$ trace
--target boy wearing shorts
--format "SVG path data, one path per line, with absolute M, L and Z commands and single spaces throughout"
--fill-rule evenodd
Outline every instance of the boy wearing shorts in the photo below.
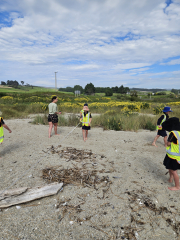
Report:
M 165 130 L 162 126 L 162 123 L 169 119 L 169 113 L 172 112 L 171 108 L 167 106 L 165 107 L 164 107 L 163 111 L 163 115 L 160 115 L 162 116 L 158 119 L 157 124 L 157 135 L 154 139 L 154 140 L 152 144 L 153 146 L 157 147 L 156 143 L 157 139 L 161 136 L 164 137 L 164 143 L 166 148 L 167 146 L 167 134 Z

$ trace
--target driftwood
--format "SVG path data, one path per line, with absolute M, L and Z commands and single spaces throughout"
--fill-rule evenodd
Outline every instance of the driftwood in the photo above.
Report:
M 27 187 L 24 187 L 20 188 L 14 189 L 3 191 L 5 192 L 1 195 L 0 196 L 0 200 L 10 197 L 13 195 L 14 196 L 19 195 L 27 191 L 28 188 Z
M 0 204 L 0 208 L 6 208 L 15 205 L 28 202 L 44 197 L 50 196 L 55 194 L 62 188 L 63 184 L 64 183 L 53 183 L 42 187 L 28 188 L 22 188 L 5 191 L 3 195 L 1 197 Z

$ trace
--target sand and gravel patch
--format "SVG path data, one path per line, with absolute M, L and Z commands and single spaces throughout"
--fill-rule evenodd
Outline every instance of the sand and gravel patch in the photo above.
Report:
M 180 223 L 179 191 L 169 191 L 167 187 L 172 184 L 168 183 L 167 171 L 162 164 L 165 154 L 165 150 L 162 138 L 157 141 L 158 148 L 150 146 L 157 132 L 142 130 L 137 132 L 111 131 L 104 131 L 100 128 L 91 128 L 87 142 L 83 142 L 81 130 L 78 126 L 68 137 L 64 138 L 74 127 L 59 127 L 57 132 L 61 135 L 48 138 L 48 126 L 30 124 L 31 119 L 14 119 L 4 121 L 12 130 L 11 135 L 5 130 L 5 139 L 1 147 L 0 158 L 0 191 L 6 189 L 25 172 L 28 173 L 14 184 L 13 188 L 43 186 L 55 180 L 65 182 L 62 190 L 55 195 L 24 204 L 0 210 L 0 239 L 34 239 L 61 239 L 65 240 L 74 239 L 136 239 L 140 240 L 169 239 L 178 239 Z M 43 172 L 48 169 L 46 177 Z

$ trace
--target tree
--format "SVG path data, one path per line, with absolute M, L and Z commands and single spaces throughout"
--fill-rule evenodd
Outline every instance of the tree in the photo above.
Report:
M 74 88 L 74 92 L 78 90 L 79 91 L 82 93 L 83 93 L 83 87 L 79 85 L 75 85 Z
M 18 81 L 14 80 L 15 81 L 11 80 L 7 80 L 7 85 L 17 88 L 19 85 Z
M 91 95 L 95 93 L 95 88 L 93 84 L 91 83 L 90 83 L 86 85 L 84 90 L 87 95 Z
M 123 87 L 125 86 L 121 85 L 118 90 L 118 93 L 125 94 L 131 90 L 127 87 Z
M 24 85 L 24 81 L 21 81 L 21 84 Z
M 1 85 L 6 85 L 6 82 L 2 81 L 1 80 Z
M 105 91 L 105 95 L 108 96 L 112 96 L 113 94 L 113 90 L 109 87 L 107 87 Z
M 137 91 L 135 90 L 133 91 L 132 91 L 130 95 L 132 96 L 130 97 L 138 97 Z
M 118 93 L 118 86 L 114 86 L 116 87 L 112 87 L 113 93 Z
M 179 91 L 176 89 L 172 89 L 171 92 L 177 95 Z

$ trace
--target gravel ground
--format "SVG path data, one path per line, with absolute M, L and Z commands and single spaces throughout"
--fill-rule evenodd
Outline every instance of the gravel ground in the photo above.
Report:
M 140 240 L 179 239 L 180 218 L 179 191 L 170 191 L 167 187 L 174 184 L 169 184 L 167 172 L 162 163 L 165 155 L 165 151 L 162 138 L 157 141 L 158 148 L 150 146 L 157 132 L 148 131 L 128 132 L 104 131 L 100 128 L 91 128 L 87 142 L 83 142 L 81 129 L 77 128 L 64 139 L 64 138 L 74 127 L 64 127 L 58 128 L 58 136 L 54 135 L 48 140 L 48 126 L 30 124 L 31 119 L 4 120 L 12 130 L 11 134 L 5 129 L 5 140 L 1 146 L 0 159 L 0 191 L 9 188 L 44 186 L 49 182 L 42 178 L 42 170 L 48 168 L 63 169 L 85 169 L 90 172 L 96 170 L 99 179 L 106 178 L 106 180 L 93 186 L 74 183 L 66 184 L 60 192 L 53 196 L 40 199 L 24 204 L 0 210 L 0 240 L 25 239 L 30 240 L 41 239 L 66 240 L 73 239 L 77 240 L 82 239 L 136 239 Z M 87 152 L 91 151 L 92 155 L 80 159 L 72 158 L 70 153 L 71 149 Z M 12 185 L 17 178 L 18 180 L 12 187 Z M 23 177 L 19 179 L 25 173 Z

